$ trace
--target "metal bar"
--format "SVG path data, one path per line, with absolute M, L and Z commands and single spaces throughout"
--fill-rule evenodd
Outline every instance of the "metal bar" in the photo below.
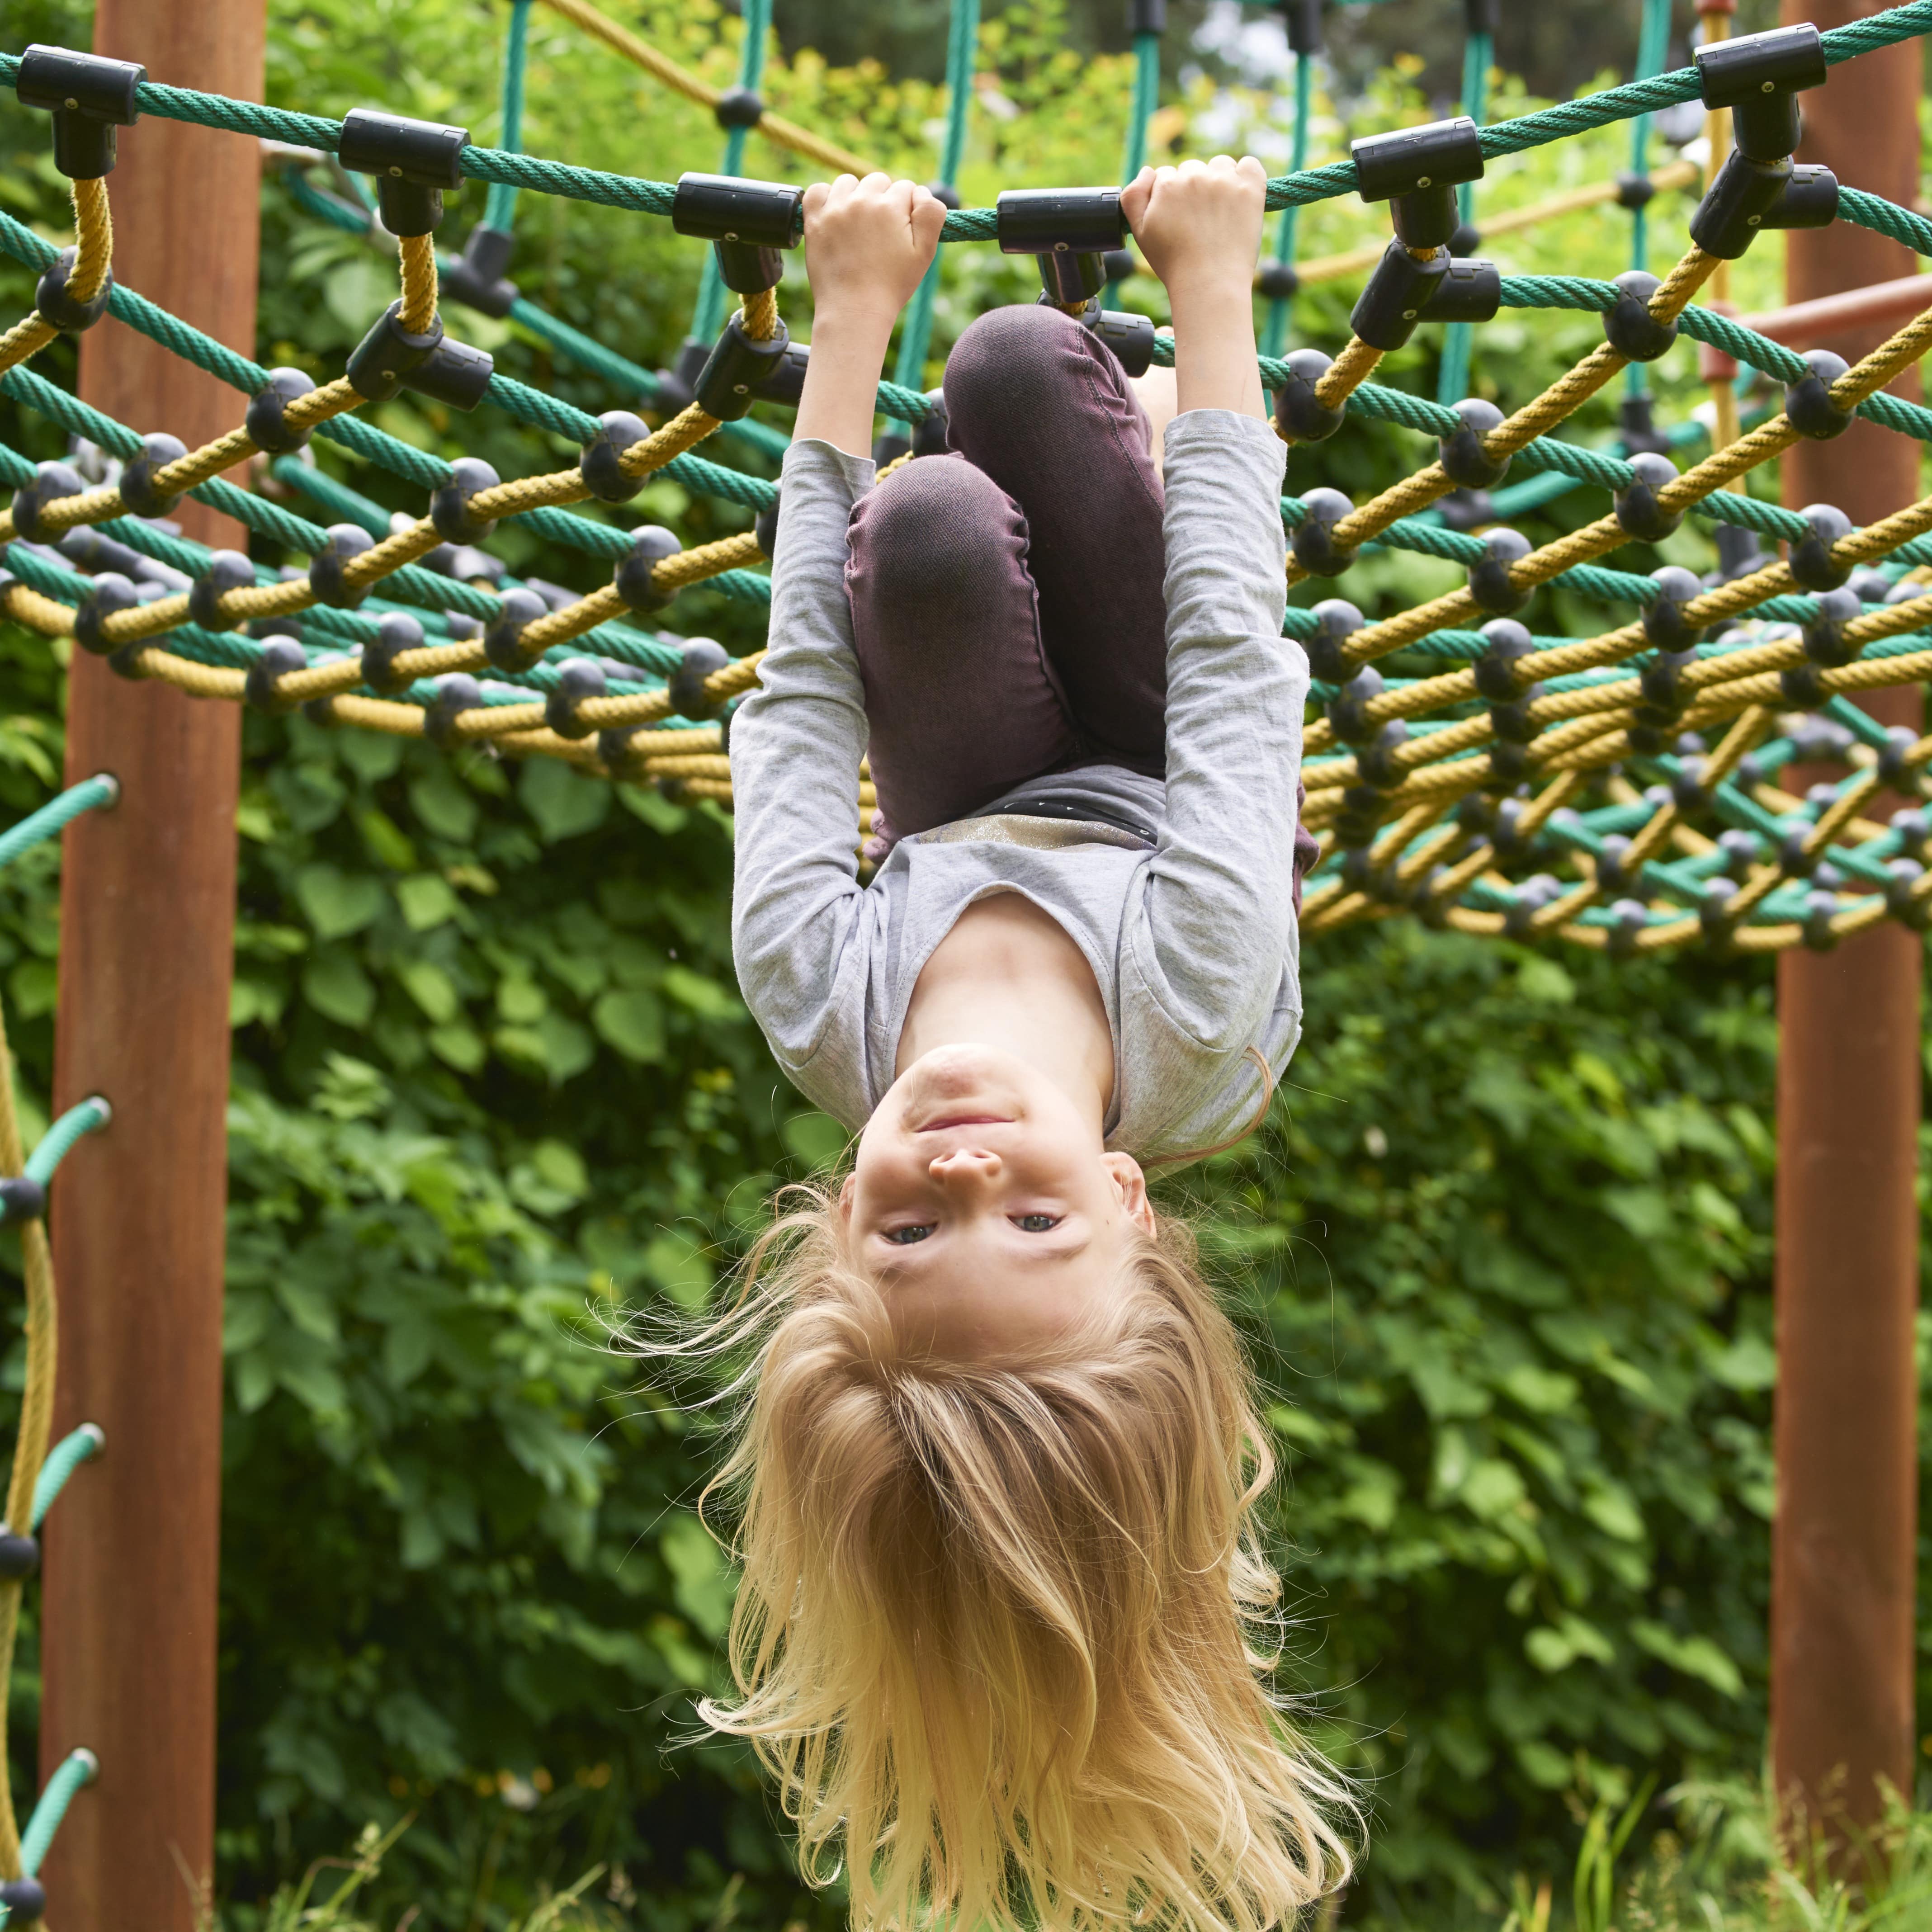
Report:
M 1916 1138 L 1920 1102 L 1920 938 L 1888 923 L 1820 955 L 1796 948 L 1780 957 L 1776 1287 L 1779 1363 L 1775 1423 L 1778 1506 L 1773 1531 L 1772 1707 L 1773 1774 L 1780 1800 L 1807 1830 L 1821 1828 L 1855 1861 L 1858 1831 L 1882 1816 L 1881 1780 L 1907 1793 L 1912 1789 L 1916 1466 L 1914 1336 L 1917 1284 Z M 1916 194 L 1920 51 L 1911 46 L 1881 50 L 1805 98 L 1802 160 L 1824 162 L 1862 185 L 1910 205 Z M 1917 446 L 1861 420 L 1834 442 L 1801 443 L 1782 460 L 1784 502 L 1831 502 L 1861 522 L 1884 514 L 1916 494 Z M 1803 307 L 1898 277 L 1912 265 L 1904 247 L 1844 223 L 1786 237 L 1786 296 Z M 1912 688 L 1872 694 L 1862 706 L 1882 724 L 1920 726 L 1921 692 Z M 1832 26 L 1857 16 L 1857 0 L 1785 0 L 1782 18 Z M 1830 346 L 1852 356 L 1876 346 L 1886 329 L 1870 320 L 1832 338 Z M 1780 782 L 1798 794 L 1826 771 L 1787 772 Z M 1889 815 L 1881 794 L 1865 809 L 1873 819 Z
M 70 782 L 105 771 L 121 783 L 120 808 L 86 814 L 66 830 L 55 1088 L 60 1108 L 100 1093 L 115 1107 L 114 1130 L 76 1147 L 54 1191 L 51 1228 L 63 1302 L 56 1430 L 98 1424 L 112 1450 L 66 1498 L 46 1536 L 40 1774 L 50 1790 L 77 1746 L 98 1754 L 100 1782 L 65 1820 L 45 1869 L 51 1921 L 67 1932 L 195 1932 L 198 1886 L 213 1876 L 225 1152 L 240 724 L 237 710 L 159 687 L 130 688 L 98 658 L 77 652 L 70 674 L 66 760 Z M 253 146 L 213 130 L 147 118 L 123 132 L 110 191 L 117 231 L 116 275 L 238 351 L 254 350 L 260 182 Z M 99 0 L 96 50 L 146 64 L 152 78 L 260 99 L 266 10 L 261 0 Z M 87 401 L 118 418 L 169 429 L 196 445 L 233 427 L 236 398 L 224 385 L 110 317 L 82 338 L 80 388 Z M 245 533 L 190 500 L 177 513 L 190 537 L 232 548 Z
M 1932 303 L 1932 277 L 1914 274 L 1862 287 L 1832 293 L 1740 320 L 1742 325 L 1768 338 L 1798 350 L 1808 350 L 1840 338 L 1856 336 L 1872 346 Z

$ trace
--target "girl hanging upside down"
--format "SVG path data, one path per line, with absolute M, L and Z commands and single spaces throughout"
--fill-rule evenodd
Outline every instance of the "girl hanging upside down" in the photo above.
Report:
M 1046 305 L 1000 308 L 967 328 L 945 370 L 951 450 L 877 478 L 867 452 L 890 332 L 933 258 L 946 210 L 926 190 L 878 174 L 807 191 L 804 245 L 816 306 L 809 370 L 784 472 L 768 655 L 730 734 L 737 820 L 734 948 L 744 997 L 797 1088 L 860 1135 L 843 1183 L 782 1218 L 754 1252 L 739 1305 L 712 1334 L 757 1341 L 730 1480 L 743 1502 L 732 1659 L 740 1698 L 706 1719 L 752 1742 L 778 1778 L 812 1877 L 847 1874 L 856 1924 L 1269 1928 L 1346 1877 L 1346 1791 L 1295 1736 L 1268 1687 L 1280 1591 L 1253 1522 L 1272 1464 L 1238 1338 L 1198 1270 L 1188 1230 L 1150 1204 L 1142 1164 L 1196 1156 L 1256 1126 L 1299 1035 L 1298 780 L 1306 661 L 1283 637 L 1282 448 L 1263 415 L 1250 296 L 1264 206 L 1261 165 L 1224 158 L 1144 172 L 1121 197 L 1138 244 L 1172 297 L 1177 389 L 1157 460 L 1148 416 L 1112 355 L 1076 319 Z M 854 826 L 862 757 L 877 794 L 870 884 L 861 883 Z

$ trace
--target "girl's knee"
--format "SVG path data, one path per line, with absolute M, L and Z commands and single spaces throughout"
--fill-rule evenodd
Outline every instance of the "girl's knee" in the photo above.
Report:
M 1016 505 L 988 476 L 960 457 L 924 457 L 911 462 L 862 497 L 854 511 L 850 533 L 853 574 L 875 595 L 918 602 L 986 594 L 1023 555 L 1024 526 Z
M 1062 311 L 1045 304 L 1018 304 L 986 311 L 970 324 L 960 336 L 946 362 L 944 384 L 950 421 L 988 408 L 1006 415 L 1024 412 L 1066 383 L 1088 354 L 1089 331 Z

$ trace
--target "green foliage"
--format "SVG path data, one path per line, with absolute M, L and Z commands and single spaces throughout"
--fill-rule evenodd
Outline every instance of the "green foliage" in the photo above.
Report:
M 730 1580 L 694 1513 L 713 1443 L 603 1336 L 633 1304 L 700 1308 L 776 1176 L 836 1162 L 844 1136 L 784 1088 L 732 988 L 726 937 L 729 819 L 568 771 L 249 718 L 235 989 L 219 1840 L 222 1922 L 235 1932 L 396 1924 L 504 1932 L 574 1922 L 832 1926 L 838 1902 L 807 1898 L 746 1754 L 693 1738 L 692 1697 L 716 1684 Z M 1348 1923 L 1493 1928 L 1547 1880 L 1565 1897 L 1585 1844 L 1593 1923 L 1613 1832 L 1653 1772 L 1708 1790 L 1756 1768 L 1765 1722 L 1772 1024 L 1768 968 L 1550 956 L 1396 925 L 1322 940 L 1306 958 L 1309 1034 L 1265 1133 L 1184 1180 L 1276 1394 L 1276 1529 L 1302 1622 L 1294 1674 L 1311 1694 L 1310 1729 L 1366 1783 L 1373 1846 Z M 325 113 L 368 101 L 465 123 L 491 141 L 500 12 L 478 0 L 277 0 L 270 31 L 270 98 Z M 1069 51 L 1058 0 L 989 11 L 966 196 L 984 203 L 1003 181 L 1112 178 L 1130 66 Z M 699 254 L 658 224 L 526 194 L 515 272 L 531 297 L 646 364 L 668 361 L 688 321 Z M 538 151 L 662 178 L 716 158 L 716 126 L 536 9 L 526 138 Z M 332 370 L 388 292 L 387 262 L 299 214 L 272 177 L 266 185 L 261 358 Z M 935 88 L 800 54 L 768 73 L 773 106 L 917 176 L 931 172 Z M 46 1118 L 58 866 L 50 848 L 0 874 L 0 971 L 31 1128 Z M 57 782 L 63 681 L 44 643 L 0 632 L 0 818 L 30 810 Z M 1628 1849 L 1656 1924 L 1760 1924 L 1690 1916 L 1699 1886 L 1732 1912 L 1736 1822 Z M 400 401 L 374 412 L 393 434 L 517 474 L 553 467 L 566 452 L 505 418 Z M 1597 338 L 1589 317 L 1503 319 L 1478 338 L 1478 388 L 1516 403 Z M 732 78 L 736 27 L 711 0 L 646 0 L 617 12 L 715 82 Z M 1503 242 L 1505 266 L 1612 273 L 1624 265 L 1625 218 L 1598 210 Z M 1614 130 L 1497 164 L 1484 205 L 1524 204 L 1625 165 Z M 41 122 L 0 101 L 0 200 L 55 236 L 63 220 Z M 1031 296 L 1031 268 L 966 248 L 947 254 L 934 358 L 981 308 Z M 516 328 L 452 315 L 510 373 L 596 411 L 622 400 Z M 1382 426 L 1333 445 L 1322 478 L 1363 494 L 1412 467 L 1427 446 Z M 1386 74 L 1344 118 L 1325 101 L 1313 157 L 1426 109 L 1409 80 Z M 1172 102 L 1163 141 L 1221 146 L 1264 113 L 1198 82 Z M 743 525 L 743 513 L 658 483 L 635 506 L 698 542 Z M 514 566 L 588 590 L 601 568 L 505 524 L 494 544 Z M 676 626 L 751 649 L 759 613 L 700 590 L 680 598 Z M 1438 565 L 1390 552 L 1361 594 L 1386 608 L 1442 587 Z M 84 42 L 84 9 L 20 0 L 6 35 Z M 16 1790 L 30 1782 L 36 1657 L 30 1628 L 14 1689 Z M 1305 255 L 1360 242 L 1360 209 L 1340 201 L 1306 212 Z M 421 509 L 404 486 L 321 444 L 320 460 L 386 508 Z M 1298 326 L 1333 346 L 1351 291 L 1338 284 L 1304 296 Z M 1436 332 L 1423 331 L 1385 380 L 1433 391 Z M 0 436 L 39 456 L 58 438 L 8 406 Z M 1776 250 L 1762 246 L 1739 272 L 1747 304 L 1774 286 Z M 1690 357 L 1678 355 L 1661 414 L 1688 408 Z M 0 267 L 0 306 L 24 308 L 29 278 Z M 1545 536 L 1586 513 L 1585 492 L 1541 518 Z M 754 141 L 750 166 L 797 176 L 790 158 Z M 346 1894 L 317 1861 L 353 1843 Z M 795 274 L 784 298 L 805 335 L 809 296 Z M 1607 395 L 1574 433 L 1608 429 Z

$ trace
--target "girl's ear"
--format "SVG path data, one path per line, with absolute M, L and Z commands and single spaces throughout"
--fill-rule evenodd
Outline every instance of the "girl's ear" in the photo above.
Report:
M 838 1206 L 841 1214 L 848 1227 L 856 1197 L 856 1174 L 848 1174 L 842 1184 L 838 1198 Z
M 1130 1219 L 1150 1239 L 1156 1238 L 1157 1229 L 1155 1213 L 1148 1197 L 1144 1175 L 1137 1161 L 1124 1152 L 1108 1151 L 1101 1154 L 1102 1164 L 1112 1178 L 1123 1208 Z

